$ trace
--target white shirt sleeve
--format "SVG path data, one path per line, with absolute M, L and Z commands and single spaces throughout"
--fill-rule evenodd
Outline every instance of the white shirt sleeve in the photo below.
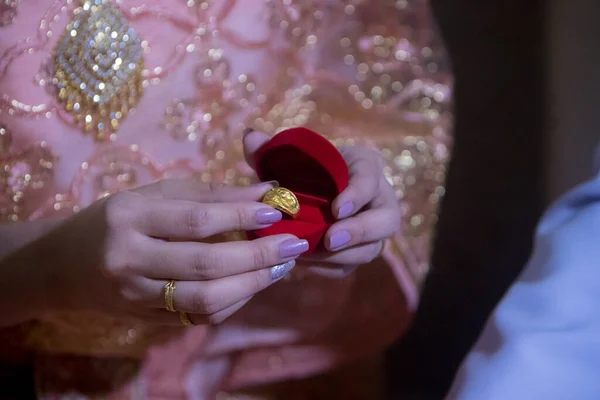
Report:
M 447 399 L 468 400 L 553 400 L 600 400 L 600 176 L 573 190 L 556 203 L 546 214 L 537 229 L 534 252 L 522 274 L 492 314 L 481 336 L 459 370 Z

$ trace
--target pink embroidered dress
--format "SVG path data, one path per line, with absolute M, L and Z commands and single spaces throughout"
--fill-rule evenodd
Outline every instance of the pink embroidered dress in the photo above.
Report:
M 247 126 L 273 134 L 286 127 L 304 125 L 324 134 L 336 144 L 361 143 L 378 147 L 387 161 L 385 172 L 397 191 L 405 222 L 400 233 L 387 243 L 383 262 L 364 267 L 342 280 L 309 274 L 298 267 L 288 279 L 272 286 L 221 326 L 167 329 L 120 321 L 101 315 L 50 315 L 7 333 L 14 342 L 36 351 L 36 387 L 41 398 L 65 398 L 69 396 L 124 398 L 177 398 L 197 392 L 232 391 L 270 382 L 318 375 L 340 364 L 375 354 L 398 337 L 406 327 L 417 300 L 418 286 L 427 270 L 428 245 L 441 195 L 448 149 L 450 79 L 438 37 L 433 33 L 425 0 L 244 0 L 139 1 L 135 0 L 0 0 L 0 218 L 5 223 L 73 214 L 104 195 L 169 177 L 188 177 L 245 185 L 255 178 L 243 160 L 240 137 Z

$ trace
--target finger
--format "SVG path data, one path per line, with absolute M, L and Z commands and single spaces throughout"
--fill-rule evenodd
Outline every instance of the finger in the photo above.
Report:
M 172 199 L 192 201 L 205 203 L 222 202 L 230 202 L 259 201 L 269 189 L 277 186 L 276 182 L 266 182 L 244 187 L 240 187 L 213 182 L 209 183 L 198 182 L 194 180 L 188 180 L 166 179 L 152 184 L 135 189 L 134 191 L 149 197 L 165 199 Z
M 378 208 L 365 211 L 350 218 L 335 223 L 328 231 L 325 236 L 324 243 L 328 251 L 337 251 L 361 244 L 373 242 L 385 239 L 391 236 L 400 229 L 400 211 L 395 201 L 392 205 Z
M 283 278 L 295 265 L 295 261 L 291 260 L 283 264 L 259 270 L 209 281 L 177 281 L 173 295 L 174 309 L 192 314 L 213 315 L 232 306 L 241 301 L 250 297 Z M 151 297 L 147 303 L 149 307 L 166 309 L 164 294 L 164 287 L 167 282 L 162 280 L 149 280 L 147 292 Z
M 152 279 L 170 279 L 192 281 L 200 281 L 211 280 L 258 270 L 284 263 L 296 258 L 308 250 L 308 244 L 307 240 L 301 240 L 292 235 L 277 235 L 249 241 L 241 241 L 209 244 L 205 243 L 181 242 L 166 242 L 155 239 L 150 239 L 142 245 L 143 249 L 140 256 L 136 258 L 136 265 L 131 267 L 133 272 Z
M 187 314 L 188 317 L 194 325 L 215 325 L 223 322 L 233 314 L 238 311 L 252 299 L 252 297 L 248 297 L 214 314 L 209 315 L 199 314 Z M 150 309 L 137 313 L 136 318 L 147 323 L 151 324 L 167 326 L 184 326 L 179 312 L 175 313 L 166 310 Z
M 374 241 L 376 242 L 367 243 L 359 246 L 355 246 L 335 253 L 328 253 L 324 252 L 310 255 L 302 258 L 302 262 L 313 262 L 318 264 L 321 266 L 328 266 L 332 268 L 337 268 L 340 266 L 355 266 L 369 263 L 380 256 L 384 247 L 384 241 Z
M 254 155 L 258 149 L 260 149 L 264 144 L 268 142 L 271 138 L 270 136 L 264 133 L 248 129 L 245 133 L 243 141 L 244 155 L 247 163 L 254 169 L 255 167 Z
M 382 172 L 381 165 L 377 157 L 379 157 L 376 153 L 369 149 L 357 148 L 351 148 L 345 152 L 344 156 L 348 164 L 350 175 L 349 185 L 334 201 L 332 205 L 332 213 L 339 219 L 343 219 L 355 214 L 372 201 L 379 195 L 379 188 Z
M 149 236 L 173 239 L 202 239 L 225 232 L 255 230 L 263 228 L 281 220 L 282 213 L 262 203 L 252 202 L 243 203 L 239 202 L 231 203 L 202 203 L 180 200 L 169 200 L 149 198 L 144 198 L 140 206 L 141 210 L 133 217 L 132 226 L 139 232 Z
M 354 265 L 332 264 L 318 264 L 320 265 L 308 267 L 307 270 L 311 273 L 328 278 L 333 279 L 340 279 L 345 278 L 352 274 L 360 265 Z

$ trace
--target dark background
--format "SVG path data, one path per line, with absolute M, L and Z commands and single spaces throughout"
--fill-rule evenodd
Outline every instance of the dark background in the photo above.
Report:
M 386 364 L 388 383 L 392 399 L 443 399 L 462 360 L 478 336 L 487 317 L 526 262 L 530 252 L 535 225 L 547 204 L 567 189 L 586 178 L 591 171 L 592 155 L 600 133 L 600 112 L 598 108 L 600 59 L 600 23 L 600 1 L 526 0 L 485 1 L 465 0 L 432 0 L 432 7 L 451 59 L 455 76 L 455 146 L 448 174 L 446 196 L 442 205 L 432 259 L 432 269 L 423 287 L 421 303 L 413 324 L 407 335 L 389 352 Z

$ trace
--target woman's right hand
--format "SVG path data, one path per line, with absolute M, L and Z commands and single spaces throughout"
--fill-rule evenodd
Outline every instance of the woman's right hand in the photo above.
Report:
M 219 323 L 239 309 L 255 294 L 281 278 L 294 266 L 296 258 L 308 249 L 308 243 L 291 235 L 280 235 L 249 241 L 214 243 L 201 241 L 221 233 L 252 230 L 267 226 L 281 219 L 281 213 L 258 201 L 273 185 L 261 184 L 243 188 L 186 181 L 165 180 L 139 189 L 119 193 L 100 200 L 71 218 L 47 235 L 33 243 L 30 249 L 40 256 L 37 268 L 52 268 L 47 285 L 46 305 L 48 309 L 94 311 L 122 318 L 134 318 L 150 323 L 173 325 L 181 325 L 179 313 L 166 311 L 164 287 L 171 280 L 177 281 L 173 301 L 176 310 L 186 312 L 194 324 Z

